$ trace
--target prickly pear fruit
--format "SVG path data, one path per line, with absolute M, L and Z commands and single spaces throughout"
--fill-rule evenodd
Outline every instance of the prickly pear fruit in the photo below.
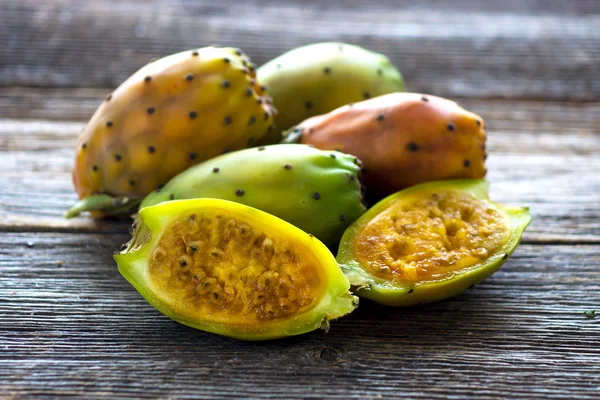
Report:
M 175 54 L 150 63 L 135 73 L 106 98 L 78 139 L 75 164 L 72 175 L 75 188 L 80 198 L 101 195 L 76 206 L 67 216 L 73 216 L 84 210 L 97 210 L 94 216 L 120 211 L 130 198 L 145 195 L 165 183 L 173 176 L 194 164 L 229 151 L 248 147 L 267 133 L 275 112 L 255 77 L 254 67 L 240 49 L 207 47 Z M 123 197 L 112 204 L 108 197 Z
M 326 113 L 346 104 L 385 94 L 405 90 L 401 74 L 384 55 L 372 52 L 358 46 L 343 43 L 323 42 L 296 48 L 272 60 L 258 69 L 257 74 L 260 81 L 267 86 L 268 91 L 278 112 L 275 121 L 276 129 L 264 137 L 263 142 L 268 144 L 279 142 L 281 138 L 281 130 L 287 129 L 312 116 Z
M 267 212 L 285 220 L 318 238 L 332 248 L 337 245 L 345 229 L 365 211 L 362 199 L 360 180 L 360 162 L 354 157 L 334 151 L 322 151 L 309 146 L 294 144 L 283 144 L 243 150 L 220 156 L 192 167 L 175 177 L 162 189 L 147 196 L 141 204 L 140 209 L 166 201 L 207 197 L 236 201 Z
M 358 295 L 386 305 L 405 306 L 438 301 L 454 296 L 490 276 L 498 270 L 517 246 L 524 231 L 531 219 L 527 208 L 508 207 L 490 201 L 488 195 L 488 183 L 483 180 L 455 180 L 426 183 L 414 186 L 392 195 L 378 203 L 360 218 L 344 233 L 337 259 L 352 285 L 356 287 Z
M 133 238 L 115 257 L 121 273 L 156 309 L 176 321 L 195 328 L 243 340 L 263 340 L 301 334 L 320 328 L 328 329 L 328 321 L 348 314 L 358 305 L 358 299 L 349 293 L 350 285 L 338 266 L 334 257 L 321 242 L 285 221 L 261 211 L 238 203 L 215 199 L 195 199 L 169 202 L 141 209 L 139 222 Z
M 484 178 L 486 171 L 484 164 L 486 157 L 485 143 L 486 139 L 485 124 L 481 117 L 464 109 L 454 102 L 440 97 L 411 93 L 393 93 L 339 108 L 328 114 L 308 119 L 289 131 L 287 141 L 311 144 L 320 149 L 335 149 L 358 157 L 363 162 L 365 169 L 364 181 L 370 198 L 380 198 L 418 183 L 429 181 L 464 178 Z

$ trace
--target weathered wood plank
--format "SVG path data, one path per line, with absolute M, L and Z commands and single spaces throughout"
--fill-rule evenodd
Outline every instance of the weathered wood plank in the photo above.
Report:
M 600 135 L 594 114 L 600 107 L 597 102 L 584 105 L 568 105 L 561 103 L 486 101 L 471 104 L 472 100 L 466 106 L 472 105 L 475 110 L 485 116 L 491 129 L 489 133 L 489 179 L 492 183 L 492 195 L 497 201 L 531 206 L 534 220 L 525 237 L 525 241 L 564 242 L 581 241 L 591 243 L 600 242 L 600 180 L 596 177 L 600 167 Z M 113 223 L 97 222 L 84 218 L 67 221 L 62 218 L 62 213 L 77 200 L 70 183 L 70 171 L 73 161 L 73 143 L 83 124 L 74 122 L 0 120 L 0 161 L 3 171 L 3 184 L 0 188 L 0 230 L 39 230 L 88 231 L 123 230 L 122 226 Z
M 550 131 L 567 135 L 586 133 L 599 133 L 598 120 L 600 113 L 600 102 L 523 101 L 513 99 L 507 100 L 484 99 L 453 98 L 464 107 L 483 116 L 489 128 L 493 130 L 524 130 L 541 133 Z M 7 87 L 0 90 L 0 114 L 3 118 L 74 121 L 88 121 L 111 89 L 107 88 L 51 88 Z
M 583 310 L 600 307 L 600 250 L 597 245 L 523 245 L 497 274 L 458 298 L 437 304 L 408 309 L 385 308 L 365 301 L 354 314 L 333 323 L 329 334 L 317 332 L 295 338 L 266 343 L 242 343 L 180 326 L 158 313 L 120 276 L 110 255 L 128 236 L 121 234 L 20 234 L 0 235 L 0 344 L 0 392 L 7 396 L 30 397 L 52 396 L 99 397 L 187 397 L 350 398 L 395 397 L 437 399 L 449 398 L 479 398 L 596 399 L 599 392 L 600 320 L 585 319 Z
M 109 1 L 80 2 L 75 0 L 10 0 L 0 5 L 0 36 L 7 45 L 0 47 L 0 85 L 80 87 L 115 87 L 150 59 L 185 49 L 217 43 L 243 48 L 258 65 L 291 48 L 316 41 L 335 40 L 356 43 L 386 54 L 402 69 L 410 90 L 447 96 L 500 97 L 535 99 L 598 100 L 600 96 L 600 79 L 596 71 L 600 68 L 600 8 L 597 2 L 562 2 L 555 0 L 542 7 L 541 2 L 501 2 L 492 6 L 474 1 L 409 3 L 403 5 L 390 1 L 370 2 L 367 8 L 354 1 L 346 8 L 332 7 L 322 1 L 303 2 L 254 1 L 241 3 L 231 0 L 215 2 Z

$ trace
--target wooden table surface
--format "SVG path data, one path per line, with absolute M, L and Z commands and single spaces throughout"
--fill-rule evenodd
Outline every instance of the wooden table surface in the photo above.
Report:
M 0 398 L 137 398 L 141 397 L 304 398 L 477 398 L 600 399 L 600 317 L 588 320 L 582 312 L 600 308 L 600 2 L 593 0 L 505 0 L 491 3 L 472 0 L 436 1 L 350 0 L 342 2 L 319 0 L 268 1 L 2 0 L 0 8 Z M 214 43 L 242 47 L 258 65 L 294 46 L 324 40 L 347 41 L 387 54 L 403 73 L 409 90 L 451 97 L 486 119 L 489 130 L 489 176 L 494 200 L 531 206 L 533 221 L 514 255 L 496 275 L 457 298 L 437 304 L 406 309 L 387 308 L 364 301 L 355 313 L 333 323 L 329 333 L 318 332 L 274 342 L 245 343 L 209 334 L 176 324 L 153 309 L 119 274 L 111 255 L 128 237 L 128 224 L 80 218 L 68 221 L 61 215 L 76 199 L 70 179 L 75 139 L 105 94 L 153 57 Z

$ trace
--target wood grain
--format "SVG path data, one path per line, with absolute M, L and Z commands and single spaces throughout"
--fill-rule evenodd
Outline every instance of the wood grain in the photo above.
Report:
M 492 197 L 500 202 L 530 206 L 534 219 L 525 236 L 525 241 L 599 243 L 600 237 L 600 181 L 596 178 L 600 167 L 600 130 L 596 122 L 596 114 L 600 109 L 600 103 L 577 104 L 542 102 L 520 102 L 497 100 L 476 101 L 466 100 L 460 103 L 484 116 L 489 127 L 489 141 L 488 178 L 492 183 Z M 75 138 L 83 126 L 82 122 L 64 121 L 0 119 L 0 160 L 3 170 L 3 184 L 0 188 L 0 230 L 48 230 L 101 232 L 115 229 L 115 224 L 105 221 L 97 222 L 84 218 L 67 221 L 61 217 L 64 211 L 77 200 L 70 179 Z M 56 98 L 79 116 L 88 115 L 88 105 L 96 102 L 79 102 L 73 96 L 95 97 L 102 92 L 77 90 L 70 98 L 61 91 L 55 93 Z M 52 109 L 46 102 L 37 110 Z M 25 91 L 24 97 L 32 94 Z
M 216 2 L 205 0 L 4 0 L 0 2 L 0 310 L 0 398 L 23 399 L 86 398 L 172 398 L 369 399 L 392 398 L 429 399 L 598 399 L 600 395 L 600 318 L 586 319 L 582 311 L 600 308 L 600 31 L 600 2 L 593 0 L 510 0 L 483 2 L 476 0 L 435 1 L 351 0 L 335 3 L 324 0 L 223 0 Z M 347 41 L 387 54 L 405 75 L 408 90 L 450 97 L 485 118 L 489 136 L 488 178 L 492 183 L 492 198 L 503 203 L 531 206 L 533 221 L 512 258 L 491 278 L 450 301 L 407 309 L 386 308 L 366 301 L 350 316 L 333 322 L 331 330 L 265 343 L 239 342 L 178 325 L 155 310 L 120 275 L 111 256 L 128 238 L 129 221 L 94 221 L 86 217 L 66 221 L 61 215 L 76 199 L 70 179 L 75 138 L 104 96 L 147 61 L 177 51 L 216 43 L 241 47 L 259 64 L 297 45 L 324 40 Z
M 473 1 L 447 2 L 412 2 L 372 1 L 367 8 L 354 0 L 345 7 L 333 7 L 322 1 L 258 1 L 242 2 L 226 0 L 217 3 L 206 1 L 108 1 L 83 2 L 75 0 L 10 0 L 0 3 L 0 36 L 7 45 L 0 47 L 0 85 L 56 87 L 115 87 L 151 59 L 187 49 L 215 43 L 240 47 L 259 65 L 289 49 L 308 43 L 330 40 L 354 43 L 388 55 L 404 74 L 409 90 L 452 97 L 458 96 L 569 100 L 600 100 L 600 79 L 597 72 L 600 68 L 600 7 L 598 2 L 588 1 L 567 2 L 554 0 L 542 7 L 539 1 L 518 2 L 514 0 L 490 7 Z
M 487 398 L 596 399 L 599 392 L 600 320 L 587 320 L 581 312 L 600 305 L 600 248 L 596 245 L 522 245 L 502 269 L 490 279 L 451 301 L 409 309 L 385 308 L 365 301 L 354 314 L 333 323 L 330 333 L 317 332 L 294 338 L 265 343 L 243 343 L 180 326 L 158 313 L 120 276 L 110 255 L 128 236 L 121 234 L 14 234 L 0 236 L 0 344 L 0 393 L 22 397 L 59 396 L 96 397 L 179 397 L 358 398 L 391 397 L 441 399 L 449 396 Z

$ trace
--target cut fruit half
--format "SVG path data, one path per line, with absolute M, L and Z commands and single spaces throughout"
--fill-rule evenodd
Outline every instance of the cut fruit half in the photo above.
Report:
M 356 290 L 358 295 L 386 305 L 405 306 L 439 301 L 461 293 L 472 285 L 484 280 L 498 270 L 515 249 L 531 219 L 528 209 L 508 207 L 490 201 L 488 197 L 488 182 L 484 180 L 455 180 L 420 184 L 396 193 L 382 200 L 349 227 L 342 238 L 337 259 L 342 269 Z
M 122 275 L 158 310 L 175 321 L 201 330 L 245 340 L 264 340 L 300 334 L 320 328 L 328 329 L 328 321 L 347 314 L 356 308 L 358 299 L 349 293 L 350 285 L 331 253 L 319 240 L 284 221 L 264 212 L 235 202 L 213 199 L 195 199 L 168 202 L 142 209 L 133 238 L 115 257 Z

